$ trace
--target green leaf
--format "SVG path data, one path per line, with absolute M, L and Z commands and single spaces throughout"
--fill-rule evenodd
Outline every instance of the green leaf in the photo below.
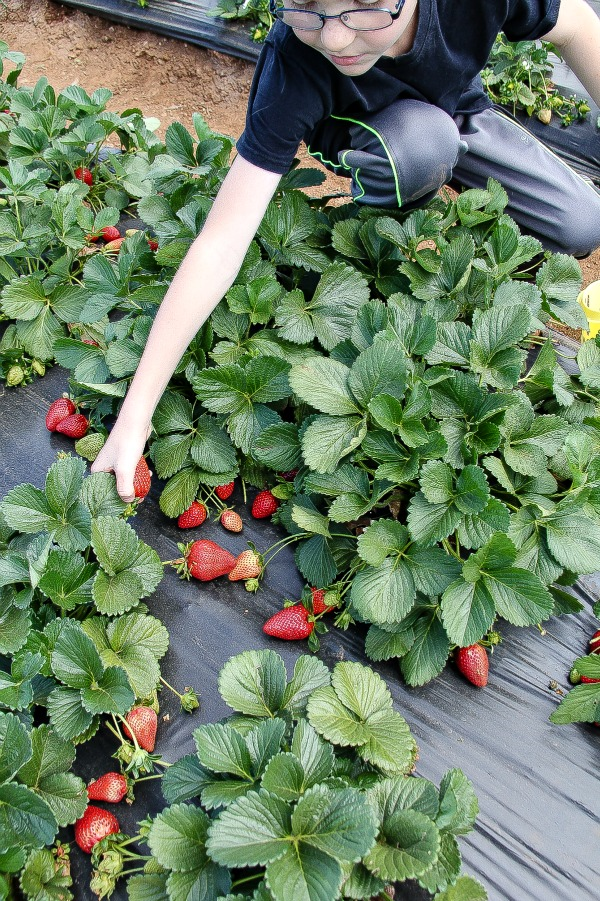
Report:
M 92 726 L 94 718 L 82 705 L 80 690 L 66 687 L 59 686 L 50 692 L 47 701 L 47 706 L 51 724 L 54 730 L 63 738 L 69 740 L 76 739 Z
M 486 890 L 478 881 L 469 876 L 460 876 L 453 885 L 450 886 L 445 890 L 435 895 L 434 901 L 487 901 L 488 897 Z
M 338 572 L 338 568 L 333 554 L 327 539 L 320 535 L 314 535 L 308 540 L 301 542 L 295 554 L 296 566 L 308 583 L 317 587 L 327 586 L 333 582 Z
M 418 878 L 419 885 L 424 888 L 432 894 L 438 890 L 444 889 L 455 882 L 461 871 L 461 855 L 457 840 L 452 834 L 442 832 L 440 836 L 440 847 L 437 862 Z
M 389 394 L 399 398 L 403 396 L 406 382 L 406 356 L 393 342 L 380 339 L 360 354 L 350 370 L 348 382 L 351 392 L 363 409 L 367 407 L 372 399 L 380 394 Z
M 4 853 L 14 847 L 29 848 L 39 848 L 52 843 L 57 831 L 57 824 L 54 816 L 46 803 L 27 787 L 11 783 L 0 785 L 0 853 Z
M 314 690 L 329 684 L 330 680 L 330 672 L 326 665 L 314 656 L 305 654 L 298 657 L 295 663 L 293 675 L 285 690 L 282 707 L 290 711 L 296 719 L 306 716 L 306 705 L 311 695 Z M 302 749 L 297 754 L 306 766 Z
M 46 566 L 38 587 L 52 602 L 65 611 L 72 610 L 80 604 L 89 604 L 92 599 L 92 581 L 97 569 L 95 565 L 86 563 L 82 555 L 76 552 L 59 549 L 53 549 L 48 556 Z
M 132 707 L 135 701 L 135 696 L 130 686 L 126 673 L 118 665 L 106 669 L 96 684 L 82 689 L 81 694 L 83 707 L 92 714 L 111 713 L 123 715 Z
M 154 820 L 148 835 L 148 844 L 152 854 L 158 861 L 161 866 L 176 872 L 183 872 L 193 870 L 204 865 L 207 858 L 205 846 L 209 819 L 205 812 L 197 807 L 184 804 L 176 804 L 159 813 Z
M 336 262 L 328 266 L 323 273 L 308 305 L 316 338 L 327 351 L 332 350 L 336 345 L 350 336 L 359 308 L 369 300 L 369 288 L 366 279 L 358 273 L 354 267 L 340 262 Z
M 430 546 L 452 534 L 462 519 L 462 515 L 455 505 L 447 502 L 441 503 L 430 503 L 422 492 L 418 492 L 411 498 L 407 520 L 410 532 L 413 539 L 424 546 Z
M 362 418 L 354 416 L 350 417 L 343 417 L 319 415 L 305 429 L 302 440 L 302 448 L 305 462 L 311 469 L 321 473 L 329 473 L 334 472 L 340 460 L 359 446 L 366 434 L 367 428 L 366 421 Z
M 26 897 L 38 901 L 61 901 L 70 897 L 69 889 L 72 885 L 72 879 L 68 867 L 64 868 L 57 864 L 57 860 L 49 849 L 41 848 L 31 852 L 28 856 L 20 876 L 21 887 Z
M 320 513 L 308 497 L 299 496 L 295 500 L 291 507 L 291 518 L 303 531 L 324 536 L 326 538 L 330 538 L 329 525 L 329 521 L 327 517 Z
M 76 754 L 74 744 L 62 738 L 46 724 L 33 729 L 31 734 L 32 758 L 19 769 L 19 780 L 35 790 L 46 777 L 61 773 L 68 772 L 72 767 Z
M 286 851 L 291 831 L 291 811 L 288 804 L 263 790 L 256 792 L 252 791 L 236 800 L 211 823 L 206 844 L 207 852 L 211 858 L 222 865 L 231 867 L 262 866 L 282 856 Z
M 472 583 L 459 578 L 449 586 L 443 594 L 441 603 L 442 619 L 445 629 L 451 641 L 461 647 L 470 646 L 484 636 L 491 626 L 495 618 L 496 613 L 494 601 L 489 592 L 486 585 L 480 582 Z
M 11 713 L 0 712 L 0 783 L 9 782 L 16 774 L 30 759 L 32 755 L 32 746 L 30 737 L 25 727 L 20 721 L 17 716 Z
M 298 802 L 292 814 L 292 828 L 294 835 L 301 836 L 302 841 L 339 861 L 357 862 L 368 852 L 372 845 L 378 829 L 374 813 L 365 795 L 355 789 L 331 790 L 320 784 L 309 790 Z
M 226 703 L 235 710 L 250 716 L 273 716 L 283 707 L 286 690 L 286 671 L 282 658 L 275 652 L 268 649 L 258 651 L 247 651 L 233 657 L 223 666 L 219 674 L 218 685 L 219 692 Z
M 92 522 L 92 546 L 102 569 L 97 575 L 93 587 L 94 602 L 100 612 L 111 614 L 123 613 L 134 605 L 142 598 L 152 593 L 162 578 L 163 568 L 156 552 L 147 545 L 139 540 L 132 528 L 122 520 L 102 515 Z
M 452 769 L 445 774 L 440 784 L 440 794 L 439 811 L 435 818 L 436 824 L 440 830 L 457 835 L 469 833 L 472 829 L 479 810 L 479 804 L 472 784 L 460 769 Z
M 161 786 L 163 795 L 167 803 L 171 804 L 189 800 L 200 796 L 204 787 L 212 781 L 212 774 L 202 767 L 196 754 L 190 754 L 176 760 L 164 773 Z
M 542 523 L 545 527 L 548 546 L 551 553 L 560 565 L 573 572 L 580 574 L 597 572 L 600 550 L 600 526 L 593 520 L 579 513 L 557 508 L 555 512 L 543 518 Z
M 88 688 L 101 679 L 104 672 L 104 668 L 98 652 L 90 638 L 83 631 L 79 623 L 65 618 L 61 623 L 60 631 L 52 652 L 52 669 L 55 677 L 69 687 L 77 689 Z
M 439 832 L 430 818 L 416 810 L 406 809 L 397 811 L 386 819 L 383 825 L 383 836 L 377 842 L 374 848 L 364 857 L 364 862 L 368 869 L 384 879 L 394 881 L 402 881 L 419 876 L 437 861 L 440 843 Z
M 72 773 L 58 773 L 48 776 L 42 780 L 36 790 L 37 795 L 44 800 L 54 815 L 59 826 L 66 826 L 72 824 L 83 815 L 88 804 L 87 788 L 84 781 Z
M 205 767 L 214 772 L 232 775 L 253 782 L 252 764 L 248 748 L 244 739 L 237 731 L 227 724 L 220 723 L 203 725 L 194 730 L 194 738 L 200 763 Z
M 415 639 L 409 651 L 401 660 L 401 667 L 402 673 L 408 684 L 414 686 L 422 685 L 439 674 L 445 665 L 450 649 L 450 643 L 435 608 L 421 615 L 414 625 Z
M 386 558 L 403 554 L 409 543 L 409 537 L 407 528 L 396 521 L 383 519 L 370 524 L 359 537 L 357 544 L 358 553 L 362 560 L 374 567 L 381 565 Z
M 159 873 L 146 873 L 130 876 L 127 882 L 128 901 L 162 901 L 169 896 L 167 889 L 167 881 L 168 875 L 166 871 Z
M 407 653 L 414 639 L 414 635 L 410 629 L 405 630 L 400 628 L 396 631 L 388 631 L 373 624 L 369 629 L 365 641 L 365 652 L 368 658 L 375 661 L 389 660 L 394 657 L 402 657 Z
M 291 801 L 299 800 L 305 790 L 306 786 L 304 770 L 300 761 L 295 754 L 281 752 L 272 757 L 266 767 L 261 780 L 261 787 L 267 791 L 284 800 Z
M 578 685 L 569 692 L 549 718 L 555 724 L 567 724 L 575 722 L 597 722 L 600 715 L 600 683 L 586 683 Z
M 350 371 L 345 365 L 331 358 L 321 357 L 308 358 L 304 363 L 292 366 L 289 375 L 289 379 L 292 390 L 303 400 L 310 404 L 315 409 L 333 416 L 347 416 L 360 413 L 360 409 L 350 390 L 348 383 Z
M 322 735 L 333 744 L 357 746 L 365 744 L 369 738 L 369 731 L 365 723 L 359 720 L 341 701 L 332 686 L 327 686 L 315 690 L 308 701 L 307 714 L 310 722 L 317 732 Z
M 267 865 L 266 878 L 271 895 L 277 901 L 287 901 L 291 896 L 300 901 L 329 901 L 333 898 L 338 898 L 343 876 L 343 872 L 339 862 L 330 856 L 300 841 L 297 847 L 287 846 L 283 855 Z
M 353 580 L 350 595 L 352 609 L 362 621 L 380 624 L 399 622 L 411 611 L 416 599 L 416 591 L 410 566 L 402 560 L 388 557 L 378 566 L 368 566 L 358 572 Z
M 282 422 L 265 428 L 257 437 L 251 449 L 252 457 L 274 470 L 286 472 L 300 467 L 302 458 L 297 426 L 292 423 Z

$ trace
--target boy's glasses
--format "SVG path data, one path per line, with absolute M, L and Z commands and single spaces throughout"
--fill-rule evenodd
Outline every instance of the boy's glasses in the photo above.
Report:
M 327 15 L 314 11 L 282 7 L 276 5 L 276 0 L 270 0 L 270 10 L 271 14 L 293 29 L 307 31 L 317 31 L 323 29 L 326 19 L 338 19 L 348 28 L 355 31 L 373 31 L 385 29 L 391 25 L 401 15 L 405 0 L 398 0 L 393 11 L 382 8 L 367 8 L 344 11 L 337 15 Z

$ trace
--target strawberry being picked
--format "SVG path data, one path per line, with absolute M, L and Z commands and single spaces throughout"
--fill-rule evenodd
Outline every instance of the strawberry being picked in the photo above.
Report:
M 121 773 L 113 772 L 109 772 L 104 774 L 89 784 L 87 790 L 88 799 L 112 803 L 119 803 L 128 794 L 129 786 L 126 776 Z
M 123 730 L 126 736 L 131 739 L 134 735 L 140 748 L 151 753 L 154 750 L 157 730 L 158 720 L 156 711 L 149 707 L 143 705 L 132 708 L 126 716 L 126 723 L 123 724 Z
M 279 506 L 279 500 L 274 496 L 270 490 L 266 489 L 258 493 L 254 499 L 251 509 L 251 513 L 254 518 L 260 519 L 269 517 L 276 512 Z
M 203 524 L 207 518 L 208 512 L 206 506 L 198 500 L 194 500 L 190 506 L 178 518 L 177 524 L 179 528 L 194 528 Z
M 474 644 L 466 647 L 457 648 L 455 658 L 457 667 L 467 680 L 477 687 L 482 687 L 486 686 L 488 681 L 489 665 L 488 655 L 486 650 L 481 644 Z
M 45 422 L 46 428 L 50 431 L 55 431 L 60 422 L 76 412 L 76 408 L 72 400 L 66 396 L 62 396 L 51 403 L 47 413 Z
M 75 840 L 80 848 L 87 853 L 91 853 L 94 846 L 108 835 L 120 832 L 119 822 L 113 813 L 93 805 L 88 805 L 82 817 L 74 823 Z
M 142 456 L 137 463 L 134 475 L 133 484 L 135 497 L 141 500 L 149 493 L 151 485 L 151 472 L 144 456 Z
M 77 413 L 72 413 L 59 421 L 55 427 L 55 431 L 77 440 L 86 434 L 89 427 L 89 421 L 83 414 Z
M 309 637 L 314 630 L 314 622 L 309 619 L 310 614 L 302 604 L 299 603 L 289 607 L 285 607 L 272 616 L 263 626 L 263 632 L 271 636 L 286 640 L 301 640 Z

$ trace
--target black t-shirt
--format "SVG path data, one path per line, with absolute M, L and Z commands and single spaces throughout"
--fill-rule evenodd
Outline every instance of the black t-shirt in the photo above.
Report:
M 245 130 L 237 143 L 237 150 L 244 159 L 263 169 L 281 174 L 288 171 L 301 141 L 309 143 L 318 131 L 318 124 L 332 116 L 356 118 L 382 109 L 398 99 L 413 98 L 436 105 L 451 115 L 477 112 L 489 106 L 490 102 L 482 87 L 479 74 L 485 66 L 497 34 L 502 30 L 510 41 L 537 39 L 548 33 L 556 23 L 561 0 L 419 0 L 417 30 L 411 51 L 396 58 L 383 57 L 365 74 L 353 77 L 341 73 L 320 53 L 299 41 L 289 27 L 277 19 L 260 54 L 250 92 Z

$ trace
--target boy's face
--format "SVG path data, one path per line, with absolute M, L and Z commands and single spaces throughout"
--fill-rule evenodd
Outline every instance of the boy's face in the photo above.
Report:
M 350 76 L 356 76 L 364 74 L 383 56 L 393 57 L 406 52 L 412 45 L 416 28 L 416 18 L 415 13 L 418 0 L 406 0 L 400 16 L 387 28 L 375 31 L 354 31 L 345 26 L 339 19 L 326 20 L 321 31 L 302 31 L 294 29 L 294 33 L 299 40 L 321 53 L 341 72 Z M 292 8 L 305 9 L 329 15 L 335 15 L 350 9 L 382 7 L 393 11 L 396 4 L 395 0 L 364 0 L 357 2 L 350 0 L 311 0 L 304 2 L 293 0 L 286 0 L 285 5 Z

